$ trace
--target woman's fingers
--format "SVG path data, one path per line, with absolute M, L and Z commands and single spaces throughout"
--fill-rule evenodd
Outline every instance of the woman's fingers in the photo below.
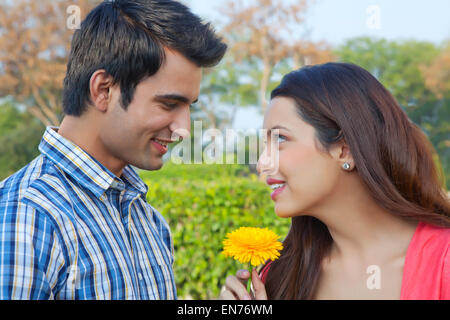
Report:
M 257 273 L 256 269 L 253 269 L 252 274 L 252 283 L 254 291 L 255 299 L 258 300 L 267 300 L 267 295 L 264 284 L 259 277 L 258 273 Z
M 225 290 L 221 293 L 220 298 L 224 300 L 251 300 L 252 297 L 246 288 L 248 280 L 250 276 L 250 272 L 246 270 L 239 270 L 236 274 L 236 276 L 227 276 L 225 283 Z M 254 296 L 256 300 L 267 300 L 267 295 L 265 287 L 258 274 L 255 268 L 251 274 L 252 280 L 252 284 L 254 291 Z
M 220 295 L 220 299 L 223 300 L 236 300 L 236 298 L 233 294 L 232 292 L 227 289 L 225 289 L 225 291 L 224 289 Z
M 236 276 L 239 280 L 245 286 L 247 286 L 247 283 L 250 277 L 250 272 L 248 270 L 244 269 L 241 269 L 237 271 Z
M 228 291 L 236 297 L 237 299 L 242 300 L 251 300 L 251 298 L 250 294 L 247 290 L 246 288 L 246 284 L 250 275 L 247 270 L 247 274 L 246 274 L 240 270 L 237 272 L 237 276 L 231 276 L 231 275 L 226 278 L 225 284 L 226 290 L 224 291 Z M 228 293 L 227 296 L 229 296 Z

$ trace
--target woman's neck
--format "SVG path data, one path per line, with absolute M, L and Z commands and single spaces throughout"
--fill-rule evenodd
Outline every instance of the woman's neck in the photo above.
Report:
M 354 261 L 365 264 L 375 261 L 387 261 L 404 256 L 417 226 L 417 222 L 411 222 L 392 214 L 380 207 L 370 195 L 356 174 L 348 178 L 326 202 L 320 209 L 315 210 L 314 216 L 326 224 L 334 242 L 330 255 L 331 259 Z

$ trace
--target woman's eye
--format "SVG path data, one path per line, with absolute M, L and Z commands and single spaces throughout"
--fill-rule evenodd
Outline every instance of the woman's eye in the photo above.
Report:
M 278 135 L 276 140 L 278 144 L 279 144 L 286 141 L 287 139 L 286 137 L 282 135 Z
M 262 137 L 264 147 L 265 145 L 266 147 L 268 143 L 276 143 L 277 145 L 286 141 L 287 141 L 287 137 L 286 136 L 274 133 L 273 133 L 268 137 Z

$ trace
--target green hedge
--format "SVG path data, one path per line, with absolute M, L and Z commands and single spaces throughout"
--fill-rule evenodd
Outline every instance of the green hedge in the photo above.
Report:
M 179 299 L 209 299 L 218 297 L 221 288 L 227 275 L 232 274 L 244 266 L 230 258 L 226 258 L 221 255 L 222 247 L 222 242 L 226 234 L 242 226 L 267 227 L 280 235 L 282 240 L 286 234 L 291 221 L 279 218 L 275 215 L 272 201 L 270 197 L 270 189 L 253 174 L 249 172 L 248 167 L 241 165 L 177 165 L 167 162 L 160 171 L 141 171 L 140 175 L 150 188 L 146 199 L 163 214 L 171 228 L 174 241 L 175 257 L 174 269 Z

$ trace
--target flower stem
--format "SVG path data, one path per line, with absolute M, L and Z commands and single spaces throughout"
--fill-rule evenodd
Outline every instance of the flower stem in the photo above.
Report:
M 252 293 L 252 278 L 253 266 L 249 262 L 247 269 L 250 274 L 250 277 L 248 278 L 247 287 L 247 291 L 251 293 Z
M 248 281 L 247 284 L 247 291 L 251 293 L 251 287 L 252 271 L 252 267 L 251 263 L 248 263 L 246 268 L 249 272 L 250 276 Z

